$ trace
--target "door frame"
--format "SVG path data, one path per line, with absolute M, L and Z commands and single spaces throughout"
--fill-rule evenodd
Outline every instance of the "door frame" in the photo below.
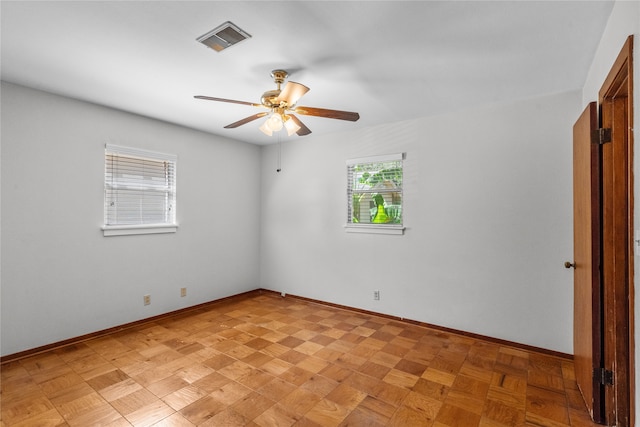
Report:
M 602 128 L 610 128 L 612 141 L 602 145 L 602 196 L 601 200 L 602 236 L 602 272 L 603 311 L 604 369 L 614 372 L 614 380 L 612 385 L 605 387 L 605 418 L 608 425 L 634 426 L 635 412 L 632 399 L 635 395 L 634 306 L 634 227 L 633 214 L 634 210 L 633 159 L 633 36 L 629 36 L 599 92 L 600 124 Z

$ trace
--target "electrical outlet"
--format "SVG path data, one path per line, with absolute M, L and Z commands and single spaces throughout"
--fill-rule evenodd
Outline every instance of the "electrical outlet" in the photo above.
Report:
M 144 303 L 144 305 L 150 305 L 151 302 L 150 295 L 144 295 L 143 299 Z
M 380 292 L 379 290 L 375 290 L 373 294 L 373 297 L 375 301 L 380 300 Z
M 180 289 L 180 296 L 182 297 L 186 297 L 187 293 L 187 289 L 188 288 L 184 287 Z

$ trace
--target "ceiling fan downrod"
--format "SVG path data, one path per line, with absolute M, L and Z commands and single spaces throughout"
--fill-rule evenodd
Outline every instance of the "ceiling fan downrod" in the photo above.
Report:
M 280 91 L 281 89 L 281 85 L 285 80 L 288 76 L 288 75 L 287 71 L 279 69 L 278 69 L 271 71 L 271 76 L 274 80 L 274 81 L 277 85 L 277 90 Z

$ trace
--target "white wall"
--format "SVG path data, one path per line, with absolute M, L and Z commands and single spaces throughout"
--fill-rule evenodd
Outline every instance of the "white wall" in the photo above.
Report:
M 282 172 L 276 173 L 277 145 L 263 148 L 262 171 L 261 260 L 261 285 L 265 288 L 407 318 L 572 354 L 572 272 L 562 266 L 572 255 L 572 125 L 580 113 L 581 93 L 577 91 L 504 105 L 478 108 L 459 113 L 421 119 L 359 131 L 282 143 Z M 346 234 L 346 159 L 406 151 L 404 201 L 406 233 L 402 236 Z M 373 290 L 380 290 L 381 301 L 373 301 Z
M 626 40 L 629 35 L 634 36 L 634 106 L 634 128 L 640 123 L 640 61 L 640 56 L 638 47 L 640 42 L 640 3 L 635 1 L 617 1 L 615 4 L 588 75 L 583 92 L 583 104 L 598 100 L 598 93 Z M 640 395 L 638 391 L 640 384 L 640 333 L 640 259 L 637 249 L 634 258 L 635 275 L 634 279 L 635 293 L 635 364 L 635 379 L 636 395 L 631 398 L 635 401 L 636 419 L 640 406 Z M 640 200 L 640 174 L 637 169 L 640 164 L 640 151 L 637 146 L 640 142 L 634 132 L 634 197 L 636 201 L 634 215 L 635 230 L 640 229 L 640 206 L 637 201 Z
M 146 118 L 9 84 L 3 82 L 1 103 L 2 175 L 1 310 L 2 354 L 6 355 L 254 289 L 259 286 L 259 190 L 260 150 L 257 146 L 229 140 Z M 106 142 L 177 154 L 177 213 L 179 228 L 176 234 L 104 237 L 100 228 L 103 222 L 104 146 Z M 152 305 L 143 306 L 143 294 L 151 294 Z M 188 297 L 180 298 L 179 287 L 188 287 Z

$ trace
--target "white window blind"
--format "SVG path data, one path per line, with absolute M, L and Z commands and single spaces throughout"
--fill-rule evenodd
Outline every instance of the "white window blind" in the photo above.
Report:
M 176 226 L 176 170 L 177 156 L 173 155 L 107 144 L 105 151 L 105 201 L 104 212 L 105 230 L 112 228 L 122 228 Z
M 347 197 L 348 201 L 347 224 L 347 231 L 354 232 L 370 232 L 390 234 L 403 234 L 403 153 L 390 155 L 366 157 L 347 161 Z

